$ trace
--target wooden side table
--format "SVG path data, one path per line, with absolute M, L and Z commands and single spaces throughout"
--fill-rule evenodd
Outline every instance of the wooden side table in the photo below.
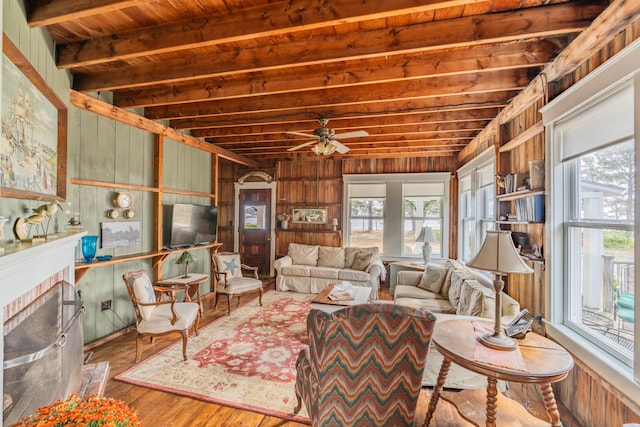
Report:
M 488 382 L 486 393 L 486 407 L 485 426 L 496 427 L 497 409 L 500 397 L 497 388 L 497 380 L 536 384 L 540 385 L 546 408 L 552 426 L 562 427 L 556 402 L 551 384 L 565 378 L 574 365 L 572 356 L 559 345 L 546 338 L 531 332 L 524 339 L 518 340 L 519 348 L 511 352 L 489 349 L 477 341 L 473 322 L 488 323 L 492 330 L 493 322 L 481 320 L 450 320 L 437 324 L 432 339 L 436 347 L 444 358 L 436 384 L 433 391 L 423 427 L 428 426 L 438 403 L 452 361 L 462 367 L 487 376 Z M 527 413 L 521 405 L 517 405 L 522 411 L 515 416 L 519 419 L 528 416 L 532 418 L 523 425 L 539 425 L 542 421 Z M 481 420 L 474 419 L 474 414 L 465 415 L 459 406 L 457 409 L 464 418 L 481 425 Z M 517 353 L 512 355 L 504 354 L 493 357 L 484 350 L 505 353 Z M 501 414 L 501 424 L 511 425 L 514 423 L 504 419 L 508 414 Z M 482 346 L 477 350 L 476 346 Z
M 182 275 L 162 280 L 155 285 L 156 289 L 163 293 L 170 294 L 172 298 L 175 298 L 175 293 L 179 291 L 184 291 L 184 300 L 190 302 L 195 297 L 199 305 L 201 315 L 203 312 L 203 306 L 200 294 L 200 284 L 210 279 L 208 274 L 190 273 L 186 278 Z

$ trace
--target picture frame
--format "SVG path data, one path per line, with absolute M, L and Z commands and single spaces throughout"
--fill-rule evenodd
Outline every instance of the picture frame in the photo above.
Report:
M 3 197 L 52 201 L 66 201 L 67 137 L 68 115 L 66 105 L 7 36 L 3 33 L 2 82 L 2 109 L 0 113 L 3 125 L 0 134 L 0 192 Z
M 327 224 L 327 212 L 328 212 L 326 208 L 296 208 L 292 210 L 292 222 L 295 223 L 318 224 Z
M 101 248 L 111 248 L 127 246 L 135 246 L 140 244 L 141 240 L 141 233 L 140 222 L 136 221 L 128 221 L 124 222 L 105 222 L 101 223 Z

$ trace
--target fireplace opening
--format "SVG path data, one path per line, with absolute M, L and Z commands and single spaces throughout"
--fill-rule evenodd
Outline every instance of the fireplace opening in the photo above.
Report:
M 40 407 L 67 397 L 71 393 L 79 392 L 82 385 L 83 347 L 83 336 L 82 325 L 80 321 L 83 310 L 82 302 L 73 285 L 65 281 L 60 281 L 4 323 L 3 402 L 3 426 L 11 426 Z

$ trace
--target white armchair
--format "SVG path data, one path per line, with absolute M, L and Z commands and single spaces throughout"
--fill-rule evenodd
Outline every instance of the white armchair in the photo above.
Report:
M 241 295 L 257 292 L 259 293 L 259 303 L 262 307 L 263 284 L 258 275 L 258 267 L 252 267 L 241 263 L 239 254 L 227 252 L 217 253 L 212 255 L 212 264 L 217 282 L 216 287 L 216 299 L 215 306 L 217 306 L 218 300 L 218 295 L 226 295 L 227 300 L 228 315 L 231 311 L 230 301 L 233 296 L 238 297 L 238 304 Z M 243 271 L 252 272 L 251 277 L 245 277 Z
M 183 359 L 187 360 L 186 350 L 188 341 L 189 329 L 193 326 L 196 336 L 198 332 L 200 317 L 200 307 L 198 303 L 186 302 L 176 302 L 173 298 L 168 301 L 159 301 L 156 295 L 156 291 L 162 292 L 162 289 L 155 289 L 146 271 L 141 270 L 123 274 L 123 279 L 135 310 L 137 320 L 136 325 L 137 330 L 136 349 L 136 363 L 141 360 L 142 352 L 142 340 L 144 336 L 152 337 L 175 333 L 179 333 L 182 337 L 183 345 Z

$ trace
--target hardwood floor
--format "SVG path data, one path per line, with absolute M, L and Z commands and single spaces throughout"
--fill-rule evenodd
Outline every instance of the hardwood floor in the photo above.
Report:
M 121 400 L 136 409 L 142 418 L 145 427 L 241 426 L 264 427 L 280 426 L 285 427 L 296 427 L 306 425 L 300 423 L 288 421 L 278 418 L 218 405 L 129 384 L 114 380 L 113 377 L 134 365 L 135 353 L 135 332 L 132 331 L 100 344 L 86 346 L 86 351 L 92 351 L 90 363 L 108 361 L 110 365 L 109 379 L 106 385 L 105 395 Z M 441 427 L 463 427 L 472 425 L 459 416 L 454 406 L 441 399 L 430 426 Z M 204 302 L 205 313 L 201 322 L 202 327 L 226 313 L 226 305 L 223 299 L 214 310 L 212 298 Z M 153 344 L 146 342 L 143 348 L 143 359 L 174 343 L 177 339 L 160 337 Z M 428 389 L 424 389 L 419 402 L 416 425 L 422 425 L 427 410 L 430 393 Z M 390 299 L 388 288 L 381 290 L 380 299 Z M 251 300 L 252 296 L 241 299 L 241 303 Z M 271 280 L 266 287 L 273 290 L 273 284 Z

